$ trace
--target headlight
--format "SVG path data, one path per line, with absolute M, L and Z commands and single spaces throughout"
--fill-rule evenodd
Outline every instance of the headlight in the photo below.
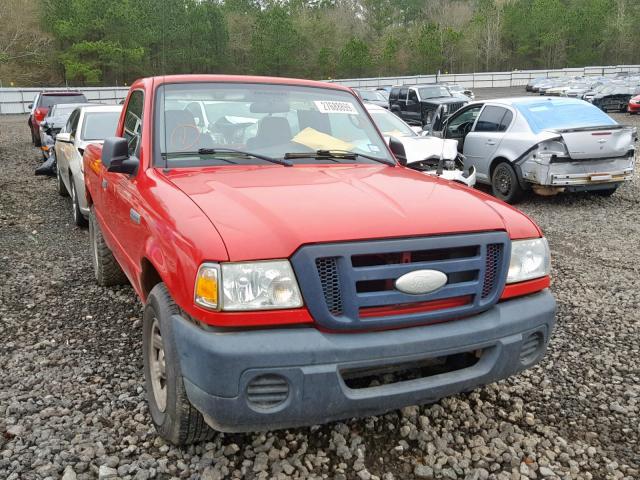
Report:
M 296 279 L 290 264 L 287 260 L 274 260 L 243 263 L 202 264 L 198 272 L 195 288 L 195 303 L 207 309 L 219 309 L 228 311 L 267 310 L 299 307 L 303 305 L 302 299 Z
M 519 240 L 512 241 L 510 263 L 507 278 L 507 283 L 514 283 L 546 276 L 550 274 L 550 254 L 548 244 L 545 238 L 537 238 L 539 239 Z

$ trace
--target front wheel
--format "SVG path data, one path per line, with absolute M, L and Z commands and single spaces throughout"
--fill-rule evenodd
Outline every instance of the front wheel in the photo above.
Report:
M 87 221 L 81 211 L 77 191 L 73 177 L 69 177 L 70 182 L 71 190 L 70 194 L 72 202 L 72 212 L 74 224 L 79 227 L 87 227 Z
M 158 433 L 164 438 L 177 445 L 184 445 L 211 439 L 215 433 L 206 423 L 201 413 L 194 408 L 187 397 L 171 324 L 173 315 L 179 314 L 179 310 L 170 295 L 164 283 L 159 283 L 151 290 L 146 303 L 143 316 L 143 348 L 145 383 L 149 408 L 153 423 Z
M 515 171 L 511 165 L 507 162 L 502 162 L 497 165 L 494 170 L 491 179 L 491 183 L 493 195 L 506 202 L 512 204 L 516 203 L 522 199 L 524 192 L 520 185 Z
M 54 157 L 53 161 L 56 174 L 56 189 L 59 195 L 65 197 L 70 195 L 63 181 L 62 176 L 59 165 L 55 156 L 55 151 L 53 151 L 51 155 Z

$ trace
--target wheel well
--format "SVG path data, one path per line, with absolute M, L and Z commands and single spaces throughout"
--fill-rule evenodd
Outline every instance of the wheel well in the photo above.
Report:
M 143 295 L 145 299 L 149 296 L 148 295 L 154 286 L 163 281 L 161 277 L 151 262 L 147 259 L 143 257 L 141 264 L 142 268 L 141 273 L 141 279 L 140 283 Z
M 507 162 L 509 164 L 509 160 L 503 157 L 496 157 L 492 162 L 490 166 L 489 173 L 489 180 L 491 183 L 492 176 L 493 178 L 493 173 L 498 164 Z

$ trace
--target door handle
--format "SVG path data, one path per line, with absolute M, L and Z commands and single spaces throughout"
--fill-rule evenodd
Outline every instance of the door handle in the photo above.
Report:
M 496 142 L 492 140 L 487 140 L 486 144 L 489 145 L 496 145 Z
M 106 189 L 108 184 L 108 183 L 106 179 L 102 179 L 101 185 L 103 189 Z

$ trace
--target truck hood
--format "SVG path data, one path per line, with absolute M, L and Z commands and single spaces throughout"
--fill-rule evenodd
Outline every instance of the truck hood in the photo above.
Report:
M 444 234 L 507 229 L 506 220 L 514 224 L 517 236 L 537 236 L 539 231 L 524 215 L 494 199 L 471 189 L 404 168 L 378 165 L 300 165 L 295 167 L 265 166 L 232 166 L 191 169 L 174 169 L 164 173 L 157 171 L 190 197 L 210 220 L 221 236 L 231 261 L 272 258 L 287 258 L 303 244 L 381 238 Z

